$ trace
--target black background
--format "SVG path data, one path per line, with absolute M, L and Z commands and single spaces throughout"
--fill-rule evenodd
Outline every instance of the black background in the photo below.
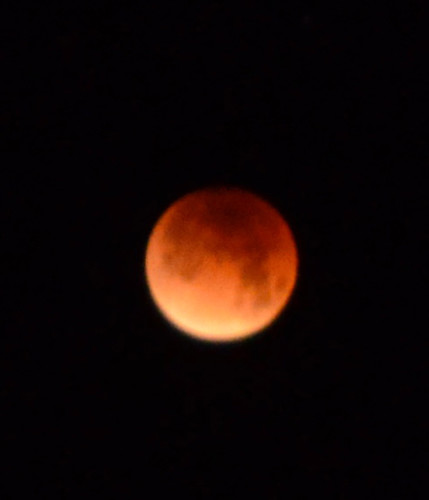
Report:
M 391 498 L 414 498 L 422 488 L 418 478 L 428 464 L 417 459 L 426 438 L 417 388 L 423 377 L 423 324 L 418 318 L 421 279 L 425 277 L 423 246 L 426 237 L 424 187 L 427 164 L 426 67 L 428 43 L 424 32 L 425 8 L 423 2 L 314 7 L 305 2 L 227 4 L 175 2 L 93 3 L 83 8 L 62 4 L 43 10 L 36 4 L 13 11 L 7 20 L 2 123 L 5 133 L 3 217 L 4 311 L 7 327 L 3 355 L 6 374 L 2 397 L 9 419 L 4 429 L 14 491 L 56 498 L 161 498 L 173 494 L 197 498 L 305 498 L 314 494 L 351 499 L 386 494 Z M 296 237 L 301 265 L 296 290 L 284 314 L 264 333 L 240 344 L 214 347 L 188 339 L 171 328 L 154 308 L 144 282 L 142 262 L 149 231 L 167 206 L 188 191 L 215 184 L 237 185 L 262 195 L 284 214 Z

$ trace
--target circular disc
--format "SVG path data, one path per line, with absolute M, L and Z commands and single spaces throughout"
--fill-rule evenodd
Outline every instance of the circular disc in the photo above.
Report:
M 259 332 L 273 322 L 287 303 L 296 282 L 298 259 L 296 245 L 290 228 L 278 211 L 258 196 L 242 189 L 222 187 L 203 189 L 186 195 L 171 205 L 157 222 L 149 238 L 145 260 L 145 270 L 148 286 L 154 302 L 168 321 L 183 332 L 199 339 L 218 342 L 237 340 Z

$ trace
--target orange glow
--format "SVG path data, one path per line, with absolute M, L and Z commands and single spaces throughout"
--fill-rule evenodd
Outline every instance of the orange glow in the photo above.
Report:
M 145 260 L 146 279 L 154 302 L 167 320 L 183 332 L 200 339 L 218 342 L 234 341 L 259 332 L 273 322 L 287 303 L 296 282 L 298 260 L 296 247 L 291 230 L 277 210 L 256 195 L 237 188 L 211 188 L 190 193 L 172 204 L 157 222 L 149 238 Z

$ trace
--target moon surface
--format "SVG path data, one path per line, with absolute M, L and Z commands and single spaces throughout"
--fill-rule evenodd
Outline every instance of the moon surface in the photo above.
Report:
M 282 311 L 290 297 L 296 282 L 298 261 L 296 244 L 290 228 L 279 212 L 267 202 L 253 193 L 234 187 L 217 187 L 202 189 L 185 195 L 170 206 L 157 221 L 149 237 L 145 258 L 145 274 L 150 293 L 159 310 L 170 323 L 182 332 L 200 340 L 216 342 L 227 342 L 239 340 L 261 331 L 274 321 Z

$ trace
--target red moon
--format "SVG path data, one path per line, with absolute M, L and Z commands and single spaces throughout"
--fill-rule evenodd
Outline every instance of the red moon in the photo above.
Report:
M 156 223 L 148 240 L 145 259 L 145 274 L 150 293 L 159 310 L 170 323 L 181 331 L 197 339 L 215 342 L 227 342 L 239 340 L 261 331 L 274 321 L 282 311 L 290 297 L 296 282 L 298 262 L 297 249 L 290 227 L 275 208 L 255 194 L 238 188 L 221 187 L 202 189 L 188 194 L 178 200 L 167 209 Z

